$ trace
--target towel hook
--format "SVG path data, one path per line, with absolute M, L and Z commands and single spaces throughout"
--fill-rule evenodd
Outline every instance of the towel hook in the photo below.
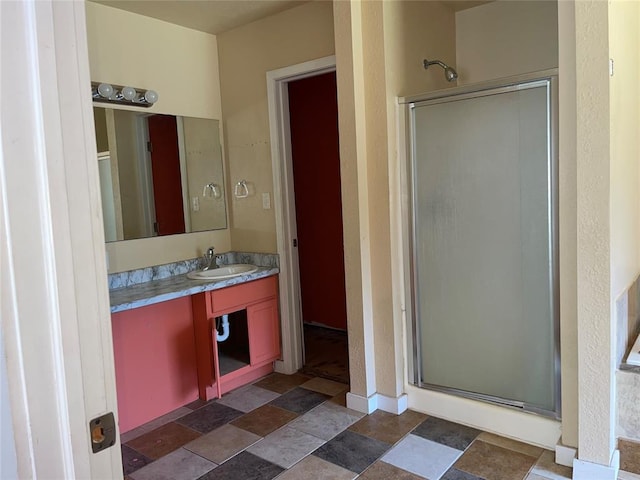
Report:
M 245 198 L 249 196 L 249 192 L 246 180 L 242 180 L 236 183 L 234 190 L 234 196 L 237 198 Z
M 217 199 L 221 197 L 219 186 L 212 182 L 207 184 L 206 184 L 203 189 L 203 198 L 204 196 L 205 198 L 210 191 L 210 196 Z

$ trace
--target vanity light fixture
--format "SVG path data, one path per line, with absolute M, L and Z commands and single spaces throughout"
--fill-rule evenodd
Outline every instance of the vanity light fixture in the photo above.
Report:
M 150 107 L 158 101 L 158 93 L 153 90 L 147 90 L 126 86 L 113 85 L 105 83 L 92 82 L 92 95 L 93 101 L 97 102 L 112 103 L 131 106 Z

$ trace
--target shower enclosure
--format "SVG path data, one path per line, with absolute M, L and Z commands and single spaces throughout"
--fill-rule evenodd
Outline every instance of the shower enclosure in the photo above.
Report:
M 559 335 L 557 270 L 556 77 L 553 71 L 497 83 L 454 88 L 432 94 L 405 99 L 409 148 L 407 175 L 408 206 L 406 227 L 410 237 L 408 270 L 410 278 L 412 311 L 408 331 L 410 353 L 410 381 L 418 386 L 496 403 L 554 417 L 560 416 L 559 381 Z

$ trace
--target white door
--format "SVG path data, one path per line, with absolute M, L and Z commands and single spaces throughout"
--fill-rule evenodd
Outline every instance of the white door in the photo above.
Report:
M 92 454 L 88 420 L 111 411 L 117 416 L 114 372 L 102 220 L 91 101 L 84 2 L 27 1 L 19 2 L 0 2 L 0 102 L 2 106 L 0 129 L 0 238 L 2 347 L 6 356 L 6 372 L 0 368 L 0 384 L 7 382 L 10 406 L 3 405 L 2 414 L 12 417 L 12 429 L 3 424 L 0 429 L 4 478 L 109 479 L 122 478 L 119 443 L 99 453 Z

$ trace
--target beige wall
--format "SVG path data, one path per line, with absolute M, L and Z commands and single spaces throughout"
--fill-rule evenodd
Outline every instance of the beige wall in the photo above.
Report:
M 234 184 L 245 178 L 252 194 L 248 198 L 237 199 L 230 195 L 231 238 L 234 249 L 264 252 L 277 252 L 274 209 L 262 209 L 262 193 L 273 193 L 266 81 L 266 72 L 334 54 L 332 3 L 327 1 L 305 3 L 300 6 L 218 35 L 222 105 L 224 116 L 225 144 L 229 168 L 228 173 L 229 183 L 227 191 L 232 192 Z
M 387 102 L 387 109 L 393 114 L 396 96 L 408 96 L 455 86 L 456 82 L 450 83 L 445 80 L 443 72 L 440 68 L 425 70 L 423 66 L 423 59 L 440 60 L 456 68 L 456 20 L 453 12 L 442 2 L 416 1 L 414 2 L 384 2 L 384 53 L 386 62 Z
M 221 108 L 218 77 L 218 60 L 216 36 L 200 32 L 151 18 L 91 2 L 86 2 L 87 28 L 91 80 L 157 90 L 160 99 L 152 108 L 145 111 L 203 118 L 221 118 Z
M 609 55 L 614 61 L 614 75 L 610 79 L 611 172 L 610 176 L 611 192 L 611 292 L 614 299 L 629 288 L 640 272 L 640 185 L 638 181 L 640 174 L 640 114 L 640 74 L 638 53 L 640 42 L 639 28 L 640 2 L 612 1 L 609 11 Z
M 610 151 L 609 76 L 606 66 L 609 56 L 608 3 L 596 1 L 575 2 L 576 42 L 576 112 L 577 250 L 577 312 L 579 403 L 578 454 L 580 460 L 608 466 L 615 445 L 614 430 L 615 397 L 613 373 L 614 344 L 612 324 L 610 214 Z M 586 30 L 589 35 L 581 35 Z
M 159 102 L 148 111 L 201 118 L 221 119 L 221 106 L 219 82 L 217 41 L 215 36 L 87 1 L 86 6 L 88 40 L 91 80 L 154 89 L 159 93 Z M 191 258 L 203 253 L 212 244 L 221 253 L 231 248 L 229 229 L 216 231 L 111 243 L 106 246 L 109 260 L 108 265 L 110 273 Z
M 559 68 L 562 75 L 559 85 L 559 228 L 560 309 L 561 353 L 562 435 L 561 442 L 564 446 L 578 447 L 578 376 L 577 315 L 577 234 L 576 217 L 577 213 L 576 152 L 576 83 L 575 8 L 573 2 L 558 2 Z
M 140 188 L 142 175 L 139 168 L 136 117 L 128 112 L 114 111 L 114 131 L 116 142 L 109 147 L 118 163 L 118 179 L 122 212 L 123 234 L 125 238 L 140 238 L 145 236 L 146 230 L 143 201 L 143 193 Z
M 461 85 L 558 67 L 557 1 L 517 1 L 499 0 L 456 13 L 456 36 L 458 83 Z
M 367 114 L 369 205 L 371 216 L 371 237 L 376 239 L 371 248 L 372 282 L 374 296 L 373 309 L 375 323 L 376 375 L 379 393 L 394 397 L 403 392 L 405 380 L 403 358 L 405 343 L 402 336 L 405 304 L 404 275 L 402 253 L 403 238 L 398 234 L 402 219 L 401 202 L 402 194 L 400 174 L 401 169 L 399 151 L 401 141 L 398 137 L 397 97 L 456 86 L 446 81 L 440 69 L 424 70 L 423 59 L 438 59 L 455 66 L 455 14 L 441 2 L 383 2 L 381 32 L 372 31 L 366 45 L 372 42 L 372 37 L 380 37 L 382 45 L 378 48 L 367 49 L 372 56 L 382 56 L 384 77 L 367 89 L 367 107 L 377 104 L 381 111 Z M 368 69 L 375 65 L 373 59 L 365 62 Z M 367 72 L 367 79 L 376 78 Z
M 623 335 L 627 332 L 616 332 L 616 317 L 628 313 L 616 311 L 616 299 L 625 293 L 637 276 L 640 266 L 638 250 L 640 244 L 638 183 L 640 146 L 638 137 L 639 101 L 638 71 L 639 63 L 637 48 L 638 40 L 639 4 L 635 2 L 614 1 L 610 2 L 586 1 L 575 3 L 575 42 L 576 87 L 576 167 L 577 255 L 577 308 L 579 403 L 578 453 L 580 460 L 609 466 L 616 444 L 616 408 L 626 409 L 634 388 L 637 397 L 637 382 L 623 383 L 621 392 L 616 392 L 616 334 Z M 606 66 L 610 57 L 614 62 L 614 73 L 611 77 Z M 625 431 L 626 425 L 620 425 L 620 430 Z
M 617 423 L 616 436 L 619 438 L 631 439 L 637 442 L 640 441 L 640 405 L 638 401 L 638 392 L 640 392 L 640 376 L 637 372 L 619 370 L 616 372 L 617 404 Z
M 614 61 L 614 76 L 610 78 L 611 173 L 610 177 L 611 193 L 610 219 L 611 237 L 611 294 L 616 306 L 615 318 L 624 320 L 617 325 L 621 328 L 617 333 L 618 345 L 627 345 L 629 331 L 633 332 L 636 318 L 635 303 L 636 298 L 624 298 L 628 294 L 633 297 L 637 296 L 637 288 L 626 291 L 640 272 L 639 250 L 640 246 L 640 134 L 640 85 L 638 81 L 640 73 L 640 58 L 638 54 L 640 19 L 640 3 L 615 1 L 609 5 L 609 55 Z M 640 411 L 637 400 L 640 390 L 637 373 L 618 372 L 616 399 L 618 414 L 617 435 L 640 440 L 640 431 L 638 427 L 638 416 Z M 626 321 L 628 312 L 632 312 L 629 330 Z M 623 294 L 623 302 L 615 301 Z
M 221 150 L 219 120 L 207 120 L 184 117 L 183 122 L 187 177 L 187 187 L 189 203 L 190 230 L 196 232 L 205 230 L 213 225 L 219 226 L 227 224 L 225 204 L 228 195 L 224 188 L 225 184 Z M 210 183 L 216 184 L 221 197 L 215 198 L 209 188 L 203 195 L 203 187 Z M 194 211 L 191 204 L 194 198 L 198 199 L 199 209 Z
M 369 221 L 367 197 L 365 115 L 363 91 L 365 83 L 363 49 L 362 2 L 334 2 L 334 20 L 336 55 L 336 77 L 338 94 L 342 205 L 344 248 L 345 278 L 348 323 L 350 384 L 351 393 L 367 399 L 376 392 L 375 374 L 375 359 L 372 318 L 371 280 L 369 254 Z
M 430 55 L 451 62 L 455 55 L 454 14 L 438 2 L 365 2 L 359 3 L 335 2 L 335 22 L 341 163 L 346 274 L 348 298 L 351 392 L 365 398 L 376 392 L 394 399 L 404 392 L 403 335 L 404 292 L 402 282 L 402 258 L 399 251 L 402 240 L 399 234 L 400 206 L 396 96 L 449 86 L 442 77 L 425 72 L 421 60 Z
M 639 18 L 638 2 L 616 2 L 605 12 L 604 4 L 559 2 L 560 88 L 560 204 L 561 328 L 563 419 L 562 444 L 579 447 L 581 458 L 608 464 L 614 438 L 613 424 L 615 412 L 613 371 L 616 365 L 615 332 L 615 316 L 625 312 L 616 312 L 616 298 L 627 289 L 638 273 L 639 226 L 638 169 L 638 71 L 637 30 Z M 615 58 L 616 74 L 608 78 L 605 66 L 609 57 Z M 635 383 L 624 385 L 623 398 L 625 406 Z M 582 378 L 578 384 L 578 369 Z

